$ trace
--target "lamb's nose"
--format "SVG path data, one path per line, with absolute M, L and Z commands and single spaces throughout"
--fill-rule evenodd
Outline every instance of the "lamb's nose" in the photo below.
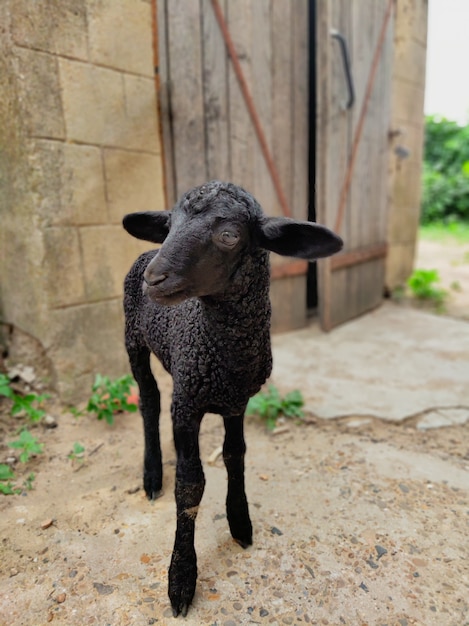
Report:
M 167 278 L 167 274 L 162 274 L 155 276 L 150 273 L 145 272 L 144 275 L 144 279 L 145 283 L 149 286 L 155 286 L 161 283 Z

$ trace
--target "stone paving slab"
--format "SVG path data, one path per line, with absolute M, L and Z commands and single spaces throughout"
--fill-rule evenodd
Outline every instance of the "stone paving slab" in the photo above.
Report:
M 315 323 L 300 331 L 278 335 L 273 337 L 274 365 L 272 382 L 285 391 L 297 388 L 302 391 L 308 409 L 321 418 L 331 418 L 350 415 L 370 415 L 389 420 L 401 420 L 435 408 L 441 421 L 441 410 L 469 409 L 469 326 L 467 322 L 386 303 L 381 307 L 336 329 L 330 334 L 323 333 Z M 452 423 L 448 416 L 443 421 Z M 426 424 L 431 418 L 427 415 Z

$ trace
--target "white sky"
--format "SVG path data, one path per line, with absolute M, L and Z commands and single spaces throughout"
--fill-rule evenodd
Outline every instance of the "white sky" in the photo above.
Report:
M 429 0 L 428 37 L 426 83 L 425 106 L 425 114 L 438 114 L 463 124 L 469 123 L 469 0 Z

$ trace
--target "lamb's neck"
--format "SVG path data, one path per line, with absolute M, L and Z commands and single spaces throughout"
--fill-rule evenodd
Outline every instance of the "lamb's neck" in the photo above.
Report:
M 234 278 L 231 286 L 225 293 L 214 296 L 201 298 L 204 312 L 208 322 L 212 325 L 223 326 L 230 335 L 230 329 L 236 329 L 236 333 L 243 333 L 251 335 L 270 326 L 270 313 L 271 309 L 269 296 L 270 272 L 267 253 L 263 253 L 261 257 L 254 261 L 250 260 L 244 263 Z

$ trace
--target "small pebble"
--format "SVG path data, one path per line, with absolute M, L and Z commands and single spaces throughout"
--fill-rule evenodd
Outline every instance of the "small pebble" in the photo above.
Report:
M 261 608 L 260 611 L 260 617 L 265 617 L 269 615 L 269 612 L 263 608 Z
M 93 583 L 93 587 L 97 590 L 100 595 L 107 595 L 112 594 L 115 589 L 116 588 L 112 586 L 94 582 L 96 583 Z
M 377 563 L 376 563 L 370 558 L 365 562 L 373 569 L 377 569 L 379 567 Z
M 53 416 L 49 415 L 45 415 L 42 421 L 45 427 L 51 429 L 55 428 L 59 425 L 58 424 L 56 420 Z
M 369 591 L 369 590 L 365 583 L 363 581 L 359 586 L 361 589 L 368 593 Z
M 65 602 L 66 598 L 66 594 L 64 593 L 60 593 L 56 598 L 56 602 L 60 604 L 64 602 Z
M 409 489 L 405 484 L 401 483 L 399 485 L 400 490 L 404 493 L 409 493 L 410 490 Z
M 283 532 L 276 527 L 272 526 L 274 527 L 271 527 L 271 533 L 279 536 L 283 535 Z
M 53 525 L 54 521 L 52 518 L 48 518 L 50 519 L 44 520 L 41 524 L 41 529 L 45 530 Z
M 388 552 L 387 549 L 380 545 L 375 545 L 375 549 L 377 553 L 377 560 L 378 560 Z

